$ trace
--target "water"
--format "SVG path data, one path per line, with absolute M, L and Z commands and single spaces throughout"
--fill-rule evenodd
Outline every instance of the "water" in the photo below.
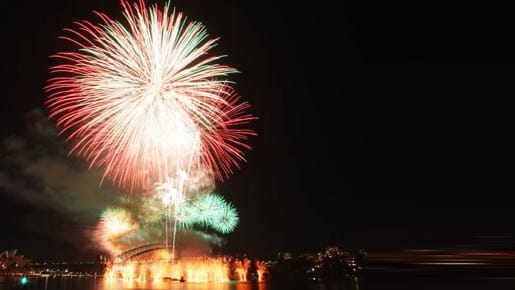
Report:
M 515 290 L 515 272 L 514 277 L 488 277 L 462 276 L 458 277 L 440 276 L 413 276 L 409 275 L 403 276 L 396 275 L 392 276 L 387 275 L 366 277 L 348 278 L 336 281 L 322 283 L 318 282 L 292 281 L 273 281 L 262 283 L 253 282 L 245 283 L 241 282 L 221 283 L 182 283 L 175 281 L 151 282 L 146 283 L 119 281 L 108 282 L 100 278 L 70 277 L 54 278 L 31 278 L 24 288 L 17 281 L 0 283 L 0 290 L 16 290 L 20 289 L 31 290 L 291 290 L 419 290 Z

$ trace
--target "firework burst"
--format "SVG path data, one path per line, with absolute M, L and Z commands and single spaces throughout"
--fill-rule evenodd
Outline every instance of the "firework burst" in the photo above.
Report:
M 107 208 L 102 213 L 93 236 L 93 240 L 102 248 L 110 253 L 115 254 L 119 252 L 118 244 L 119 240 L 134 232 L 139 231 L 139 226 L 133 219 L 131 214 L 127 210 L 120 208 Z
M 204 227 L 210 227 L 214 230 L 220 233 L 225 234 L 233 232 L 239 221 L 238 213 L 233 205 L 223 199 L 223 197 L 217 194 L 211 193 L 213 194 L 201 194 L 183 205 L 175 212 L 175 217 L 178 221 L 180 226 L 184 228 L 191 228 L 194 224 Z
M 220 210 L 217 215 L 213 217 L 211 221 L 210 226 L 215 230 L 223 234 L 231 233 L 236 227 L 239 221 L 239 217 L 237 212 L 235 208 L 230 204 L 226 203 Z
M 104 167 L 104 178 L 110 178 L 115 184 L 131 189 L 148 189 L 156 182 L 163 182 L 170 176 L 177 176 L 178 172 L 207 171 L 222 180 L 232 174 L 232 168 L 244 159 L 242 148 L 249 148 L 244 142 L 249 135 L 255 135 L 252 130 L 241 128 L 256 117 L 244 112 L 249 104 L 240 101 L 236 93 L 228 84 L 227 76 L 236 72 L 236 69 L 217 63 L 221 56 L 210 55 L 210 50 L 216 45 L 217 39 L 210 39 L 203 25 L 197 22 L 188 22 L 182 13 L 177 13 L 166 4 L 161 10 L 157 5 L 147 8 L 142 0 L 131 6 L 127 1 L 121 0 L 126 24 L 114 20 L 102 13 L 96 13 L 101 21 L 97 24 L 87 21 L 76 22 L 76 29 L 66 29 L 70 36 L 62 37 L 78 46 L 78 50 L 58 53 L 53 56 L 63 62 L 50 68 L 52 76 L 46 89 L 49 95 L 47 106 L 50 111 L 50 118 L 55 118 L 60 131 L 73 145 L 70 153 L 83 157 L 89 161 L 90 167 Z
M 123 209 L 113 208 L 108 208 L 102 213 L 101 218 L 102 227 L 104 236 L 106 240 L 112 239 L 114 237 L 118 237 L 136 229 L 137 227 L 132 218 L 130 213 Z

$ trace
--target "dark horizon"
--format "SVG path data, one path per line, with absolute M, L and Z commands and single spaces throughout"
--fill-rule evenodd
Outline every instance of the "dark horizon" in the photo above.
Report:
M 178 0 L 171 3 L 190 18 L 204 23 L 210 36 L 221 37 L 216 51 L 228 55 L 222 62 L 240 70 L 241 74 L 232 77 L 236 89 L 251 106 L 251 112 L 260 118 L 252 125 L 259 135 L 250 140 L 253 149 L 246 152 L 247 159 L 228 181 L 217 186 L 218 192 L 235 205 L 240 215 L 240 223 L 235 232 L 226 236 L 224 251 L 258 257 L 273 257 L 279 252 L 312 252 L 334 244 L 345 248 L 390 251 L 411 248 L 472 246 L 497 249 L 515 249 L 511 196 L 514 191 L 515 161 L 513 129 L 515 122 L 511 65 L 515 65 L 515 46 L 509 35 L 515 24 L 504 7 L 459 7 L 439 2 L 429 7 L 414 3 L 399 6 L 384 2 L 365 7 L 347 1 L 340 6 L 324 0 L 304 5 L 292 1 L 248 3 L 224 0 L 224 5 Z M 10 136 L 23 136 L 29 140 L 34 136 L 33 109 L 44 109 L 45 96 L 43 89 L 48 78 L 49 55 L 65 48 L 64 42 L 57 39 L 62 29 L 81 19 L 98 20 L 90 10 L 102 11 L 115 18 L 121 18 L 118 1 L 53 1 L 14 4 L 3 18 L 2 33 L 7 44 L 2 47 L 4 61 L 2 82 L 6 99 L 3 115 L 2 144 Z M 0 163 L 0 223 L 4 233 L 0 237 L 0 250 L 15 248 L 28 257 L 65 259 L 97 253 L 84 238 L 84 217 L 49 206 L 37 198 L 32 200 L 6 186 L 9 176 L 22 169 L 8 166 L 8 156 L 3 148 Z M 39 230 L 45 224 L 50 225 L 47 230 Z

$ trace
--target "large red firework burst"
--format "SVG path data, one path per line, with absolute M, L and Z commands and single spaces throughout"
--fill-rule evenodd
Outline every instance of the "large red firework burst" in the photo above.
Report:
M 105 14 L 96 12 L 100 19 L 98 24 L 86 20 L 77 22 L 75 29 L 65 29 L 68 36 L 62 37 L 78 46 L 78 50 L 58 53 L 53 56 L 61 61 L 51 68 L 51 78 L 46 89 L 49 95 L 46 104 L 50 111 L 49 118 L 55 118 L 60 131 L 73 145 L 70 152 L 88 160 L 91 167 L 103 167 L 105 176 L 116 184 L 133 189 L 146 189 L 156 182 L 162 181 L 180 171 L 210 171 L 220 179 L 227 178 L 244 158 L 242 149 L 250 147 L 244 141 L 255 132 L 244 127 L 255 117 L 245 111 L 250 106 L 245 102 L 241 102 L 227 80 L 228 75 L 238 71 L 216 62 L 222 57 L 208 54 L 218 39 L 209 39 L 204 26 L 197 22 L 187 22 L 182 13 L 172 12 L 167 4 L 162 9 L 156 5 L 149 7 L 141 0 L 133 5 L 121 1 L 126 24 L 113 20 Z

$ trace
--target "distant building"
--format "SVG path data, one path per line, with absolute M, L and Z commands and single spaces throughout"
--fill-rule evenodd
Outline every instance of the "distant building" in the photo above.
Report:
M 289 252 L 279 252 L 278 255 L 278 260 L 281 261 L 288 260 L 292 259 L 292 254 Z
M 10 250 L 6 250 L 0 253 L 0 274 L 7 274 L 16 273 L 24 269 L 24 268 L 31 260 L 27 259 L 22 255 L 17 255 L 17 249 L 12 249 Z

